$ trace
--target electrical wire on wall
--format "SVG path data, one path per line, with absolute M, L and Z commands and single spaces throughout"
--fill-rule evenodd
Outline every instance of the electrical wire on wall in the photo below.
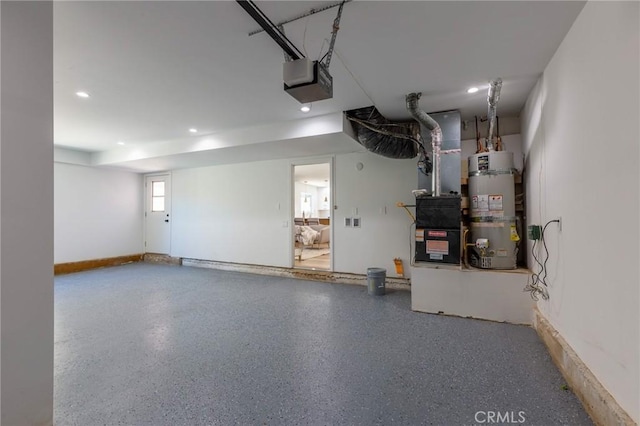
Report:
M 533 300 L 539 300 L 540 297 L 545 300 L 549 300 L 547 277 L 548 273 L 546 264 L 549 258 L 549 252 L 545 238 L 545 232 L 548 226 L 552 223 L 559 223 L 560 221 L 556 219 L 547 222 L 542 229 L 540 240 L 544 249 L 544 257 L 538 258 L 536 252 L 536 248 L 538 240 L 534 240 L 532 248 L 532 254 L 535 261 L 534 270 L 531 275 L 530 280 L 525 287 L 524 291 L 529 292 Z

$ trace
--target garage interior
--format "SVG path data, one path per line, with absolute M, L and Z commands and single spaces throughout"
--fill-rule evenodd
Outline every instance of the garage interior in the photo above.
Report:
M 637 424 L 640 414 L 639 224 L 640 8 L 636 2 L 489 2 L 243 1 L 223 2 L 1 2 L 1 11 L 0 312 L 0 416 L 2 425 L 91 424 L 509 424 Z

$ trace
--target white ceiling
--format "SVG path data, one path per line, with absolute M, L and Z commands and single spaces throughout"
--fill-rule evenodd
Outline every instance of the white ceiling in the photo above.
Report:
M 524 2 L 435 2 L 355 1 L 346 3 L 330 71 L 334 79 L 334 98 L 314 103 L 311 113 L 301 114 L 298 103 L 282 90 L 282 50 L 264 33 L 248 37 L 258 26 L 235 1 L 185 2 L 55 2 L 54 11 L 55 144 L 90 151 L 135 149 L 148 144 L 194 138 L 236 129 L 317 116 L 375 104 L 388 118 L 407 119 L 403 95 L 416 91 L 424 92 L 420 106 L 427 111 L 460 109 L 464 118 L 485 113 L 487 80 L 501 76 L 504 81 L 498 113 L 505 116 L 519 114 L 528 94 L 582 8 L 585 2 Z M 285 25 L 286 35 L 312 58 L 318 57 L 324 37 L 328 39 L 337 8 Z M 257 3 L 274 22 L 292 17 L 311 8 L 331 2 L 287 1 Z M 80 90 L 90 93 L 90 99 L 79 99 L 74 93 Z M 482 89 L 472 96 L 465 89 L 474 84 Z M 198 129 L 198 135 L 188 134 L 190 126 Z M 124 148 L 115 144 L 124 140 Z

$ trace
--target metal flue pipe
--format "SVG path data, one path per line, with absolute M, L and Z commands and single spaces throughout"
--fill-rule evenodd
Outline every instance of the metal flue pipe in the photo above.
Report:
M 488 93 L 488 113 L 487 117 L 488 121 L 488 129 L 486 141 L 485 145 L 487 149 L 493 151 L 493 136 L 496 123 L 496 110 L 498 102 L 500 97 L 500 93 L 502 84 L 502 78 L 497 78 L 491 81 Z
M 440 157 L 440 153 L 442 141 L 442 131 L 439 124 L 425 112 L 419 108 L 419 99 L 422 93 L 411 93 L 406 96 L 406 108 L 414 119 L 431 131 L 431 136 L 433 155 L 433 163 L 432 184 L 433 196 L 437 197 L 441 195 Z

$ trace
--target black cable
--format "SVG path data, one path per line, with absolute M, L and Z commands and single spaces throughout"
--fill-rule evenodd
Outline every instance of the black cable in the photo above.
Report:
M 541 235 L 541 240 L 542 240 L 546 255 L 545 254 L 545 259 L 543 263 L 543 267 L 542 269 L 544 274 L 543 279 L 544 284 L 546 285 L 547 272 L 546 265 L 549 258 L 549 253 L 544 236 L 545 231 L 548 226 L 552 223 L 559 223 L 559 220 L 555 219 L 557 220 L 552 220 L 546 223 L 542 230 Z
M 539 273 L 535 273 L 535 269 L 537 265 L 538 268 L 542 266 L 537 257 L 535 251 L 537 243 L 535 239 L 532 248 L 532 252 L 534 260 L 536 261 L 536 265 L 532 268 L 531 280 L 527 284 L 523 290 L 529 292 L 533 300 L 538 300 L 538 294 L 541 294 L 545 299 L 545 290 L 540 287 L 541 282 Z
M 547 222 L 542 229 L 540 239 L 542 242 L 545 252 L 543 260 L 539 259 L 536 254 L 536 250 L 537 240 L 534 240 L 534 243 L 532 247 L 532 254 L 536 264 L 533 268 L 538 268 L 538 272 L 532 271 L 531 280 L 525 287 L 525 291 L 530 292 L 533 299 L 538 301 L 538 294 L 540 294 L 546 301 L 549 297 L 548 293 L 546 289 L 548 286 L 547 282 L 548 272 L 546 267 L 549 257 L 549 252 L 544 235 L 547 227 L 552 223 L 559 223 L 559 220 L 555 219 Z M 541 288 L 542 284 L 545 288 Z
M 543 265 L 536 255 L 535 250 L 535 248 L 537 241 L 534 242 L 533 251 L 533 256 L 536 262 L 539 269 L 539 273 L 537 274 L 535 274 L 537 281 L 541 277 L 540 273 L 542 272 Z M 541 283 L 546 286 L 546 282 L 542 281 Z

